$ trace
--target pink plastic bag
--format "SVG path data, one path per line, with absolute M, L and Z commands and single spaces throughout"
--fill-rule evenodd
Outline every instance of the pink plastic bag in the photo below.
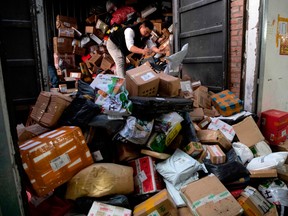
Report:
M 110 22 L 110 25 L 117 24 L 119 25 L 127 21 L 129 17 L 130 16 L 137 11 L 132 7 L 126 6 L 124 6 L 119 8 L 112 14 L 112 18 Z

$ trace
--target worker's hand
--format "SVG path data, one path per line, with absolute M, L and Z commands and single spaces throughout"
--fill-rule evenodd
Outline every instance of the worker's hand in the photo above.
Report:
M 152 52 L 152 50 L 148 48 L 144 48 L 143 51 L 143 53 L 141 54 L 146 55 L 150 55 Z

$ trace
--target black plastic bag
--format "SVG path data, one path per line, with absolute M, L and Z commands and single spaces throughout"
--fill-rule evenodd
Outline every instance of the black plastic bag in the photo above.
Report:
M 210 160 L 208 159 L 204 159 L 203 161 L 206 167 L 209 172 L 214 174 L 223 183 L 236 181 L 243 177 L 245 177 L 250 174 L 249 173 L 249 172 L 246 168 L 240 161 L 236 153 L 233 148 L 227 152 L 226 157 L 227 158 L 226 163 L 220 164 L 212 164 Z
M 60 125 L 69 125 L 78 126 L 81 128 L 86 127 L 90 121 L 93 117 L 101 112 L 101 108 L 97 105 L 94 102 L 95 98 L 95 94 L 94 90 L 89 84 L 84 82 L 84 81 L 79 80 L 78 85 L 78 91 L 76 95 L 76 96 L 71 103 L 64 111 L 59 121 Z

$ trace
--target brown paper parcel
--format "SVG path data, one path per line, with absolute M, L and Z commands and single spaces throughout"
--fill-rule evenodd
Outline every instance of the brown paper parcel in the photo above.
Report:
M 68 182 L 66 194 L 66 198 L 74 200 L 77 198 L 85 196 L 94 197 L 100 197 L 108 195 L 121 194 L 125 195 L 134 192 L 133 171 L 132 167 L 125 166 L 111 163 L 97 163 L 90 166 L 82 170 L 77 174 Z

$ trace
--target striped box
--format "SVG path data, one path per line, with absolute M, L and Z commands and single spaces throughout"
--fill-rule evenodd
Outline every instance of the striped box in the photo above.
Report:
M 93 160 L 83 135 L 81 129 L 77 127 L 72 127 L 64 126 L 54 130 L 43 134 L 27 141 L 19 146 L 23 167 L 28 176 L 33 187 L 39 196 L 45 195 L 51 191 L 69 180 L 77 173 L 84 168 L 92 164 Z

